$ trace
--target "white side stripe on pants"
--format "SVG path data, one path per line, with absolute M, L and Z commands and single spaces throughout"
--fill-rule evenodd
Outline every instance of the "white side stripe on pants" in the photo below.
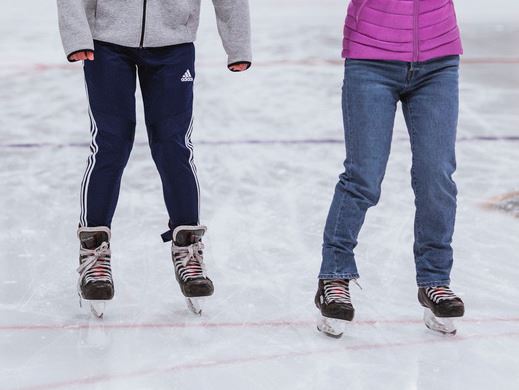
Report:
M 190 153 L 189 161 L 193 174 L 196 183 L 197 191 L 198 213 L 200 215 L 200 189 L 199 182 L 197 176 L 197 171 L 196 166 L 194 162 L 194 154 L 193 145 L 191 140 L 191 136 L 193 129 L 193 125 L 194 119 L 192 116 L 190 123 L 189 128 L 185 136 L 185 146 L 189 149 Z M 199 223 L 199 221 L 196 222 Z
M 88 158 L 87 167 L 82 180 L 81 187 L 81 206 L 80 223 L 81 227 L 87 227 L 88 199 L 88 189 L 90 180 L 96 161 L 96 156 L 99 149 L 97 144 L 96 139 L 98 131 L 97 125 L 91 109 L 88 90 L 88 87 L 85 80 L 85 86 L 88 104 L 88 111 L 90 119 L 91 125 L 90 131 L 92 137 L 90 146 L 91 154 Z

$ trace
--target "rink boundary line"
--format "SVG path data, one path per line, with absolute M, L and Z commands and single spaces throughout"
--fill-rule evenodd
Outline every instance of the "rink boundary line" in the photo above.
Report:
M 290 59 L 267 61 L 261 61 L 253 62 L 253 67 L 266 68 L 284 66 L 309 66 L 313 67 L 322 66 L 338 66 L 344 64 L 344 60 L 335 58 L 331 59 L 306 58 L 302 59 Z M 55 63 L 37 63 L 29 66 L 12 63 L 6 65 L 0 66 L 0 70 L 8 69 L 6 70 L 16 69 L 17 71 L 11 74 L 3 74 L 2 77 L 30 74 L 32 72 L 42 72 L 59 69 L 68 70 L 79 69 L 79 64 Z M 510 65 L 519 64 L 519 58 L 513 57 L 481 57 L 465 58 L 461 56 L 461 65 Z M 226 67 L 223 63 L 214 61 L 215 62 L 202 62 L 197 64 L 198 68 L 222 68 Z
M 82 378 L 44 384 L 12 388 L 19 390 L 50 390 L 64 388 L 71 386 L 80 386 L 96 384 L 121 380 L 126 380 L 154 375 L 167 374 L 182 371 L 230 366 L 240 364 L 268 362 L 272 360 L 305 357 L 349 351 L 376 350 L 391 348 L 402 348 L 425 345 L 457 343 L 475 340 L 481 340 L 494 339 L 500 337 L 519 337 L 519 332 L 506 332 L 508 333 L 486 334 L 475 334 L 463 336 L 452 336 L 430 335 L 435 337 L 427 340 L 416 340 L 399 342 L 381 343 L 370 343 L 338 347 L 331 347 L 314 350 L 300 351 L 272 354 L 260 356 L 254 356 L 230 358 L 217 360 L 208 360 L 196 362 L 179 364 L 160 368 L 143 369 L 111 374 L 92 375 Z M 322 337 L 327 337 L 322 335 L 316 335 Z
M 107 323 L 101 320 L 93 322 L 76 324 L 43 324 L 21 325 L 0 325 L 0 331 L 37 331 L 41 330 L 60 331 L 64 330 L 71 331 L 78 331 L 88 329 L 121 330 L 136 329 L 196 329 L 200 328 L 207 329 L 245 329 L 268 328 L 286 328 L 315 326 L 316 320 L 302 320 L 296 321 L 288 320 L 244 322 L 207 322 L 187 323 L 183 322 L 161 323 Z M 351 326 L 402 325 L 409 325 L 422 324 L 424 320 L 418 319 L 396 319 L 394 320 L 361 320 L 352 322 Z M 497 317 L 493 318 L 469 318 L 457 320 L 460 323 L 474 324 L 485 323 L 519 323 L 519 317 L 506 318 L 502 317 Z
M 345 140 L 337 138 L 325 138 L 321 139 L 296 139 L 292 140 L 286 139 L 264 139 L 266 140 L 256 139 L 228 140 L 201 140 L 193 142 L 197 145 L 233 146 L 234 145 L 276 145 L 327 144 L 343 144 Z M 0 143 L 0 149 L 26 149 L 49 148 L 85 148 L 89 146 L 89 143 L 85 142 L 57 143 L 43 143 Z M 519 135 L 513 135 L 509 136 L 486 136 L 464 137 L 458 137 L 457 142 L 494 142 L 498 141 L 511 142 L 519 142 Z M 392 140 L 398 142 L 405 142 L 410 140 L 404 137 L 397 137 Z M 135 142 L 134 145 L 141 146 L 146 146 L 149 142 Z

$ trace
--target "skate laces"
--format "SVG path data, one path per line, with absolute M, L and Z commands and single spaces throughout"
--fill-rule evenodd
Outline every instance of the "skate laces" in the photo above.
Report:
M 81 263 L 77 270 L 80 275 L 78 282 L 78 290 L 80 290 L 83 280 L 85 285 L 91 282 L 104 281 L 111 282 L 112 278 L 110 260 L 111 251 L 107 242 L 103 242 L 100 246 L 94 249 L 88 249 L 81 247 L 80 250 Z
M 174 266 L 181 279 L 185 281 L 192 279 L 203 277 L 206 278 L 205 266 L 203 256 L 204 244 L 200 241 L 187 246 L 180 246 L 172 245 L 172 249 L 174 260 Z
M 324 294 L 326 301 L 331 302 L 351 304 L 351 301 L 349 289 L 349 280 L 325 280 L 324 283 Z
M 426 295 L 435 303 L 439 303 L 443 301 L 450 300 L 459 299 L 456 295 L 449 287 L 445 286 L 441 286 L 437 287 L 430 287 L 425 289 Z

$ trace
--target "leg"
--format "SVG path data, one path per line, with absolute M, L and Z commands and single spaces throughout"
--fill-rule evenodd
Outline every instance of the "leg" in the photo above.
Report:
M 323 249 L 323 259 L 319 279 L 353 279 L 358 277 L 353 251 L 357 243 L 357 238 L 368 208 L 377 204 L 389 154 L 399 89 L 398 77 L 402 70 L 403 65 L 396 62 L 347 60 L 343 90 L 343 112 L 346 146 L 345 172 L 340 175 L 325 227 Z
M 90 115 L 92 140 L 90 148 L 91 152 L 81 186 L 81 212 L 80 223 L 81 227 L 110 226 L 118 198 L 122 174 L 128 160 L 132 148 L 135 131 L 135 95 L 136 77 L 135 66 L 122 48 L 107 44 L 95 42 L 95 61 L 85 61 L 84 68 Z
M 453 261 L 453 251 L 451 245 L 455 222 L 457 189 L 452 177 L 456 169 L 455 146 L 458 112 L 458 70 L 459 60 L 456 56 L 420 64 L 410 90 L 402 97 L 403 107 L 412 145 L 413 161 L 411 173 L 416 205 L 414 254 L 416 265 L 418 287 L 448 286 L 450 282 L 450 273 Z
M 144 49 L 139 66 L 139 78 L 143 96 L 146 121 L 151 151 L 162 181 L 164 198 L 169 215 L 171 229 L 183 225 L 197 225 L 199 217 L 199 189 L 193 157 L 193 146 L 191 142 L 193 98 L 194 58 L 194 44 L 183 44 L 164 48 Z
M 169 215 L 171 232 L 163 235 L 164 240 L 172 240 L 172 258 L 175 269 L 175 275 L 188 307 L 194 313 L 200 315 L 202 311 L 200 300 L 213 294 L 214 286 L 206 271 L 204 259 L 204 245 L 201 241 L 207 227 L 198 225 L 199 213 L 199 189 L 193 157 L 193 147 L 191 143 L 193 98 L 194 64 L 195 56 L 194 45 L 189 43 L 174 46 L 143 50 L 139 67 L 139 78 L 143 95 L 147 129 L 152 155 L 162 180 L 164 198 Z

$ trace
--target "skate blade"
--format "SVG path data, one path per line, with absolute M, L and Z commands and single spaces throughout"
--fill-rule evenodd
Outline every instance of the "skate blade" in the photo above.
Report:
M 89 305 L 91 313 L 97 318 L 99 319 L 103 318 L 104 313 L 106 308 L 106 301 L 103 301 L 97 300 L 95 301 L 87 301 Z
M 200 298 L 186 298 L 186 303 L 189 310 L 196 315 L 201 316 L 202 314 L 202 299 Z
M 446 318 L 436 317 L 433 313 L 429 308 L 424 308 L 424 321 L 427 328 L 433 331 L 438 332 L 445 335 L 455 335 L 457 331 L 453 318 Z
M 317 325 L 317 329 L 321 332 L 330 337 L 334 338 L 338 338 L 342 337 L 347 325 L 348 321 L 344 320 L 336 319 L 325 317 L 321 317 Z

